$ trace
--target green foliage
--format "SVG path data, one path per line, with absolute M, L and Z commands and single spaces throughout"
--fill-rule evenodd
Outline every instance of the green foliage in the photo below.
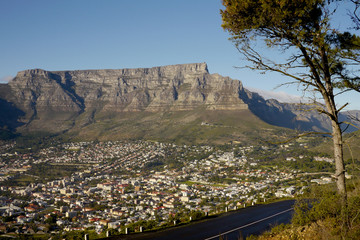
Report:
M 346 206 L 343 203 L 343 197 L 336 192 L 335 186 L 328 185 L 330 186 L 314 186 L 307 194 L 308 198 L 299 200 L 298 201 L 295 206 L 295 213 L 292 220 L 293 226 L 305 226 L 313 224 L 317 224 L 320 222 L 327 223 L 331 228 L 331 236 L 341 236 L 345 239 L 358 239 L 360 232 L 360 198 L 358 184 L 349 194 Z
M 84 238 L 85 232 L 83 231 L 72 231 L 68 233 L 67 233 L 65 237 L 66 239 L 73 240 L 83 240 Z
M 348 203 L 347 213 L 349 222 L 348 221 L 350 231 L 348 233 L 349 239 L 355 239 L 360 236 L 360 220 L 359 216 L 360 212 L 360 196 L 358 195 L 359 196 L 354 196 L 349 198 Z
M 317 201 L 302 200 L 297 202 L 297 204 L 295 207 L 295 214 L 292 220 L 293 224 L 301 226 L 302 225 L 311 224 L 309 223 L 315 222 L 319 220 L 323 220 L 330 217 L 332 218 L 340 215 L 341 211 L 341 197 L 334 192 L 334 193 L 327 195 L 329 196 L 323 197 Z
M 0 129 L 0 140 L 10 140 L 16 138 L 18 135 L 11 131 L 7 129 L 1 128 Z
M 146 169 L 152 169 L 159 170 L 164 166 L 164 162 L 159 160 L 154 160 L 156 161 L 147 162 L 144 167 Z
M 6 217 L 2 217 L 2 221 L 4 222 L 8 222 L 15 221 L 16 220 L 15 216 L 4 216 Z
M 97 202 L 94 202 L 90 203 L 87 207 L 93 208 L 95 211 L 103 211 L 108 208 L 110 207 L 106 205 L 103 205 L 97 203 Z
M 51 214 L 49 218 L 45 220 L 45 223 L 50 224 L 55 224 L 57 220 L 57 216 L 53 214 Z
M 314 26 L 320 24 L 322 12 L 321 7 L 324 1 L 320 0 L 304 0 L 300 1 L 284 0 L 255 0 L 223 0 L 223 3 L 226 9 L 221 11 L 223 22 L 222 27 L 227 30 L 237 39 L 243 38 L 247 39 L 252 32 L 256 34 L 261 35 L 267 38 L 269 43 L 272 41 L 282 42 L 285 33 L 294 36 L 300 36 L 310 42 L 313 38 L 314 34 Z
M 209 181 L 216 183 L 227 184 L 231 184 L 237 182 L 236 180 L 228 178 L 217 176 L 219 175 L 213 175 L 213 176 L 209 178 Z
M 74 165 L 52 165 L 45 163 L 39 164 L 33 164 L 31 169 L 27 173 L 29 175 L 18 175 L 14 178 L 3 183 L 3 185 L 8 186 L 26 186 L 30 183 L 34 182 L 43 183 L 64 177 L 69 176 L 74 172 L 78 171 L 83 167 Z
M 285 160 L 276 161 L 277 164 L 280 164 L 284 167 L 288 167 L 292 169 L 304 171 L 302 172 L 310 172 L 308 173 L 315 172 L 333 172 L 334 170 L 334 165 L 330 163 L 322 161 L 315 161 L 311 158 L 304 158 L 304 159 L 293 161 L 283 161 Z
M 143 231 L 145 231 L 153 229 L 157 226 L 157 221 L 153 220 L 145 221 L 146 220 L 141 220 L 134 223 L 131 223 L 123 227 L 123 232 L 125 228 L 129 228 L 127 229 L 131 232 L 136 232 L 140 230 L 140 227 L 143 227 Z
M 272 228 L 271 231 L 272 234 L 276 234 L 281 232 L 284 231 L 284 230 L 289 228 L 289 225 L 285 224 L 281 223 L 283 224 L 280 224 Z
M 73 173 L 83 168 L 83 166 L 77 165 L 53 165 L 46 163 L 41 163 L 39 164 L 33 164 L 30 170 L 28 170 L 26 175 L 24 174 L 16 174 L 13 178 L 2 183 L 3 186 L 26 186 L 31 183 L 45 183 L 54 180 L 69 176 Z
M 190 215 L 192 218 L 192 220 L 198 220 L 203 218 L 204 217 L 204 213 L 201 211 L 193 211 L 193 213 L 192 211 Z
M 335 28 L 331 28 L 332 15 L 331 11 L 337 8 L 334 1 L 314 0 L 293 1 L 289 0 L 223 0 L 224 9 L 221 13 L 223 22 L 222 27 L 230 33 L 237 46 L 241 45 L 240 50 L 254 66 L 249 68 L 260 70 L 278 72 L 301 82 L 319 92 L 326 101 L 333 102 L 333 88 L 350 89 L 360 91 L 360 79 L 356 70 L 359 63 L 360 37 L 347 31 L 342 32 Z M 265 60 L 263 56 L 250 47 L 249 42 L 257 38 L 264 40 L 268 47 L 278 47 L 286 50 L 291 49 L 298 52 L 287 59 L 285 63 L 280 64 Z M 311 74 L 301 74 L 290 71 L 300 67 Z
M 16 140 L 17 145 L 15 150 L 18 152 L 22 153 L 31 152 L 35 152 L 43 148 L 46 148 L 54 144 L 54 135 L 49 135 L 48 133 L 36 132 L 38 133 L 34 133 L 26 135 L 19 136 Z

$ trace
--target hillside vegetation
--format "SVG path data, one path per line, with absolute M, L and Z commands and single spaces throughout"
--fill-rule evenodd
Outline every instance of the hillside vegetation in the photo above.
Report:
M 275 227 L 270 231 L 260 236 L 252 236 L 247 239 L 258 240 L 295 240 L 320 239 L 324 240 L 341 239 L 359 239 L 360 233 L 360 180 L 358 178 L 347 181 L 348 199 L 347 211 L 342 212 L 341 198 L 336 192 L 336 185 L 313 186 L 306 194 L 299 198 L 295 208 L 295 212 L 291 224 L 285 225 L 283 224 Z
M 360 157 L 359 159 L 360 153 L 360 131 L 359 131 L 347 134 L 344 135 L 344 157 L 346 168 L 347 173 L 351 175 L 358 174 L 360 171 L 359 167 L 358 167 L 360 163 Z M 313 148 L 310 149 L 311 151 L 316 152 L 321 152 L 330 156 L 333 156 L 333 148 L 330 137 L 317 146 Z
M 103 141 L 105 140 L 138 139 L 162 141 L 174 142 L 178 144 L 186 144 L 190 143 L 195 144 L 224 144 L 232 142 L 237 142 L 250 144 L 259 142 L 259 139 L 267 140 L 282 139 L 282 135 L 288 135 L 292 130 L 273 126 L 266 123 L 258 118 L 248 110 L 232 111 L 221 110 L 211 111 L 200 108 L 190 111 L 151 113 L 147 112 L 129 113 L 123 113 L 111 116 L 105 115 L 97 117 L 91 125 L 85 126 L 75 127 L 65 135 L 74 140 L 82 140 L 82 139 Z

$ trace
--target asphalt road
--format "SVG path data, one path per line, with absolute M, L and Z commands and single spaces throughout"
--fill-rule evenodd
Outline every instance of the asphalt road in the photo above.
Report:
M 269 229 L 273 226 L 283 223 L 289 223 L 293 213 L 294 200 L 288 200 L 269 204 L 250 207 L 227 213 L 221 215 L 207 220 L 183 226 L 176 227 L 156 232 L 141 233 L 126 235 L 120 235 L 111 237 L 107 239 L 128 240 L 177 240 L 217 240 L 221 238 L 229 240 L 238 240 L 240 236 L 245 237 L 254 234 L 259 234 Z

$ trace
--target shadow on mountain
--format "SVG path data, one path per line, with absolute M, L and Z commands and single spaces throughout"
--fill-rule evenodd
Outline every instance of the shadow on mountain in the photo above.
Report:
M 272 99 L 266 100 L 261 97 L 256 93 L 252 93 L 250 98 L 245 99 L 251 112 L 264 121 L 269 124 L 277 126 L 282 127 L 293 129 L 301 131 L 309 131 L 328 132 L 330 125 L 326 122 L 326 118 L 322 118 L 318 113 L 312 113 L 308 111 L 305 111 L 306 106 L 304 106 L 297 104 L 288 104 L 280 103 L 276 100 Z M 301 117 L 302 113 L 305 116 Z
M 24 124 L 25 123 L 19 122 L 20 118 L 25 115 L 25 113 L 19 109 L 17 108 L 11 103 L 3 99 L 0 99 L 0 139 L 7 139 L 12 138 L 16 136 L 15 131 L 16 128 Z
M 81 110 L 80 110 L 79 114 L 82 114 L 80 113 L 84 112 L 85 106 L 84 99 L 80 96 L 78 95 L 74 89 L 75 84 L 72 80 L 72 75 L 67 72 L 65 72 L 64 83 L 62 80 L 61 76 L 57 74 L 49 72 L 49 77 L 53 79 L 60 85 L 67 95 L 71 98 L 73 102 L 77 104 Z

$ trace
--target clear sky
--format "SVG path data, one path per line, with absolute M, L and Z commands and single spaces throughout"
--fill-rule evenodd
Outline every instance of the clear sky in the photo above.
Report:
M 68 0 L 55 1 L 47 0 L 0 0 L 0 82 L 6 82 L 19 71 L 27 69 L 38 68 L 49 70 L 113 69 L 148 67 L 176 64 L 206 62 L 210 73 L 217 73 L 242 81 L 245 87 L 267 91 L 273 91 L 275 87 L 287 80 L 279 75 L 269 74 L 264 75 L 248 70 L 240 70 L 233 67 L 246 65 L 229 39 L 229 34 L 222 29 L 220 11 L 222 7 L 221 0 Z M 360 109 L 360 94 L 354 93 L 341 98 L 340 102 L 352 101 L 349 109 Z M 287 97 L 287 94 L 300 95 L 295 86 L 276 89 L 278 95 Z

